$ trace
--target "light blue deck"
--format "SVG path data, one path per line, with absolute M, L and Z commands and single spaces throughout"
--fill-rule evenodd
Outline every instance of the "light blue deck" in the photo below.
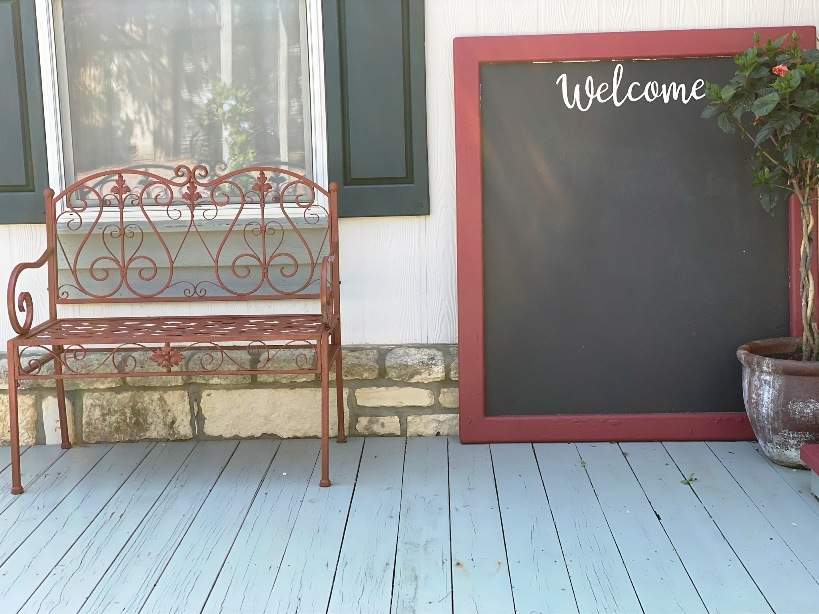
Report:
M 677 612 L 814 614 L 819 611 L 819 502 L 810 493 L 810 474 L 769 464 L 750 443 L 509 444 L 465 446 L 446 438 L 360 438 L 332 447 L 332 489 L 318 488 L 317 440 L 138 443 L 77 447 L 65 453 L 52 445 L 26 448 L 23 459 L 24 496 L 9 496 L 8 449 L 0 449 L 0 612 L 304 613 L 451 613 L 622 612 L 628 614 Z

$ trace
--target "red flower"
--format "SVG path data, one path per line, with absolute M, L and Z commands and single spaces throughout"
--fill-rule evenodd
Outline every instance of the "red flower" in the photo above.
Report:
M 788 67 L 784 64 L 780 64 L 772 68 L 772 73 L 778 76 L 778 77 L 782 77 L 786 75 L 789 71 Z

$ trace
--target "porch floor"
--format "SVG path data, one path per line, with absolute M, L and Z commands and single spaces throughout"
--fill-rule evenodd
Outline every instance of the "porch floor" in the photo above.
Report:
M 2 612 L 260 612 L 289 613 L 483 612 L 493 614 L 544 612 L 741 612 L 816 613 L 819 609 L 819 502 L 809 493 L 809 473 L 772 466 L 748 443 L 511 444 L 466 446 L 447 438 L 356 438 L 332 448 L 332 488 L 318 488 L 317 440 L 212 441 L 81 446 L 65 452 L 53 446 L 34 446 L 23 452 L 24 496 L 9 495 L 8 448 L 3 449 L 0 464 L 0 601 Z

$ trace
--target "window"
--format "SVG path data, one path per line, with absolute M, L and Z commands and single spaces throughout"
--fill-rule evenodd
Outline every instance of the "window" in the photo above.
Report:
M 176 165 L 204 163 L 217 172 L 255 164 L 278 165 L 315 177 L 315 143 L 311 103 L 311 71 L 308 38 L 309 0 L 55 0 L 55 27 L 58 61 L 59 96 L 66 181 L 112 166 L 130 166 L 170 172 Z

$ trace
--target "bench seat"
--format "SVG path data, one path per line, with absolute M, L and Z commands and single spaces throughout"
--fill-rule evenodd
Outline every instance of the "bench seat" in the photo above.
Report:
M 274 315 L 168 316 L 145 317 L 81 318 L 58 319 L 44 324 L 18 339 L 19 345 L 47 345 L 115 343 L 177 343 L 220 340 L 225 341 L 262 341 L 319 340 L 328 329 L 320 314 L 310 315 L 300 314 L 296 315 Z

